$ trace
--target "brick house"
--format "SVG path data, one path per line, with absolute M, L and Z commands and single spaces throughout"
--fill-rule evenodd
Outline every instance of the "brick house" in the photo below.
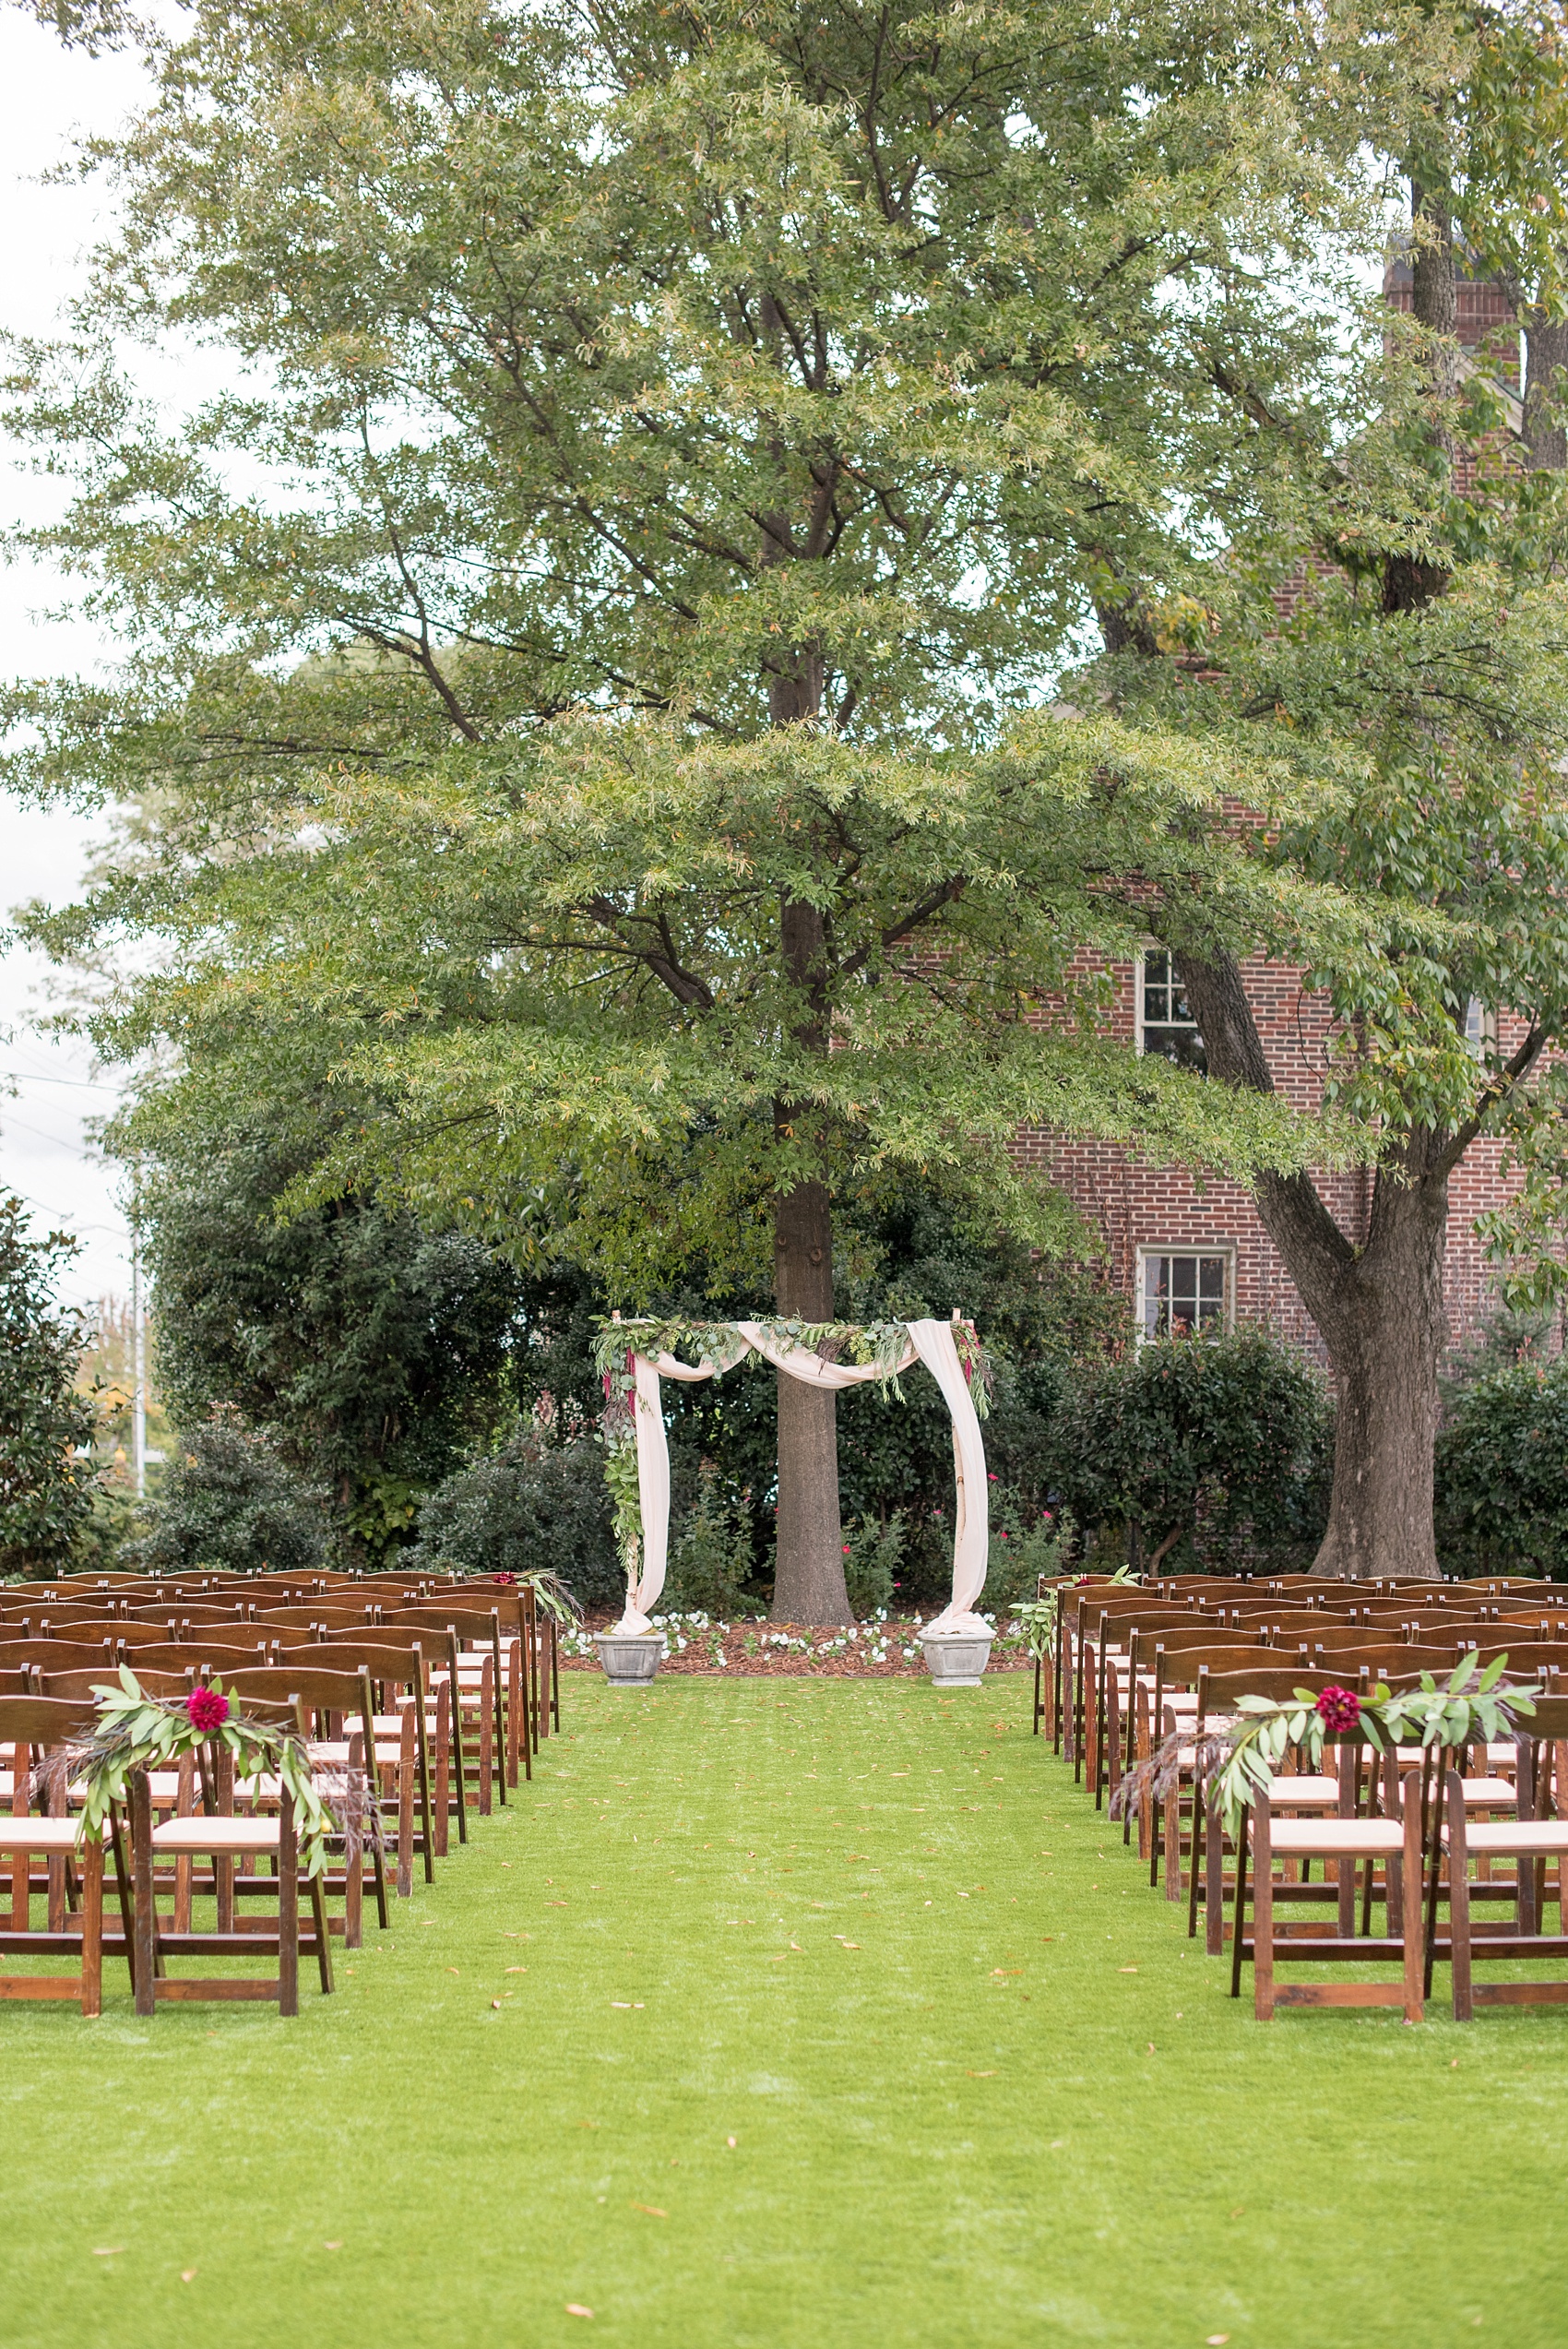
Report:
M 1249 1190 L 1237 1183 L 1140 1164 L 1112 1145 L 1026 1138 L 1023 1153 L 1061 1185 L 1104 1243 L 1112 1283 L 1132 1301 L 1139 1329 L 1150 1334 L 1173 1329 L 1261 1322 L 1322 1362 L 1324 1352 L 1283 1261 L 1259 1220 Z M 1246 966 L 1249 992 L 1276 1086 L 1293 1105 L 1311 1110 L 1321 1101 L 1329 1021 L 1324 999 L 1306 991 L 1297 972 L 1259 960 Z M 1444 1289 L 1453 1341 L 1462 1341 L 1485 1320 L 1493 1277 L 1472 1227 L 1477 1214 L 1503 1197 L 1500 1143 L 1474 1144 L 1452 1180 Z M 1109 1032 L 1135 1045 L 1201 1067 L 1202 1043 L 1163 952 L 1150 949 L 1120 972 Z M 1348 1236 L 1364 1234 L 1370 1205 L 1370 1176 L 1358 1170 L 1317 1177 L 1325 1203 Z M 1517 1043 L 1525 1030 L 1503 1016 L 1499 1041 Z M 1470 1033 L 1479 1040 L 1485 1013 L 1476 1003 L 1469 1007 Z
M 1326 1357 L 1317 1332 L 1245 1186 L 1140 1165 L 1114 1147 L 1096 1143 L 1064 1144 L 1044 1134 L 1023 1138 L 1023 1155 L 1060 1183 L 1103 1241 L 1114 1285 L 1132 1301 L 1138 1328 L 1146 1332 L 1260 1322 L 1321 1361 Z M 1312 1110 L 1321 1100 L 1329 1022 L 1324 999 L 1306 992 L 1298 972 L 1259 960 L 1247 966 L 1248 989 L 1276 1086 L 1294 1105 Z M 1461 1343 L 1485 1320 L 1494 1280 L 1473 1228 L 1477 1215 L 1504 1196 L 1500 1143 L 1473 1145 L 1452 1180 L 1443 1295 L 1453 1343 Z M 1120 972 L 1110 1032 L 1188 1065 L 1203 1066 L 1202 1042 L 1163 953 L 1152 948 Z M 1477 366 L 1516 403 L 1520 378 L 1517 329 L 1504 296 L 1493 283 L 1460 280 L 1458 328 Z M 1324 1201 L 1348 1236 L 1364 1234 L 1370 1208 L 1370 1176 L 1354 1172 L 1318 1177 Z M 1409 271 L 1397 264 L 1388 271 L 1384 291 L 1394 307 L 1409 307 Z M 1510 1048 L 1523 1039 L 1524 1027 L 1501 1014 L 1497 1040 Z M 1478 1042 L 1490 1013 L 1474 1002 L 1467 1012 L 1470 1035 Z

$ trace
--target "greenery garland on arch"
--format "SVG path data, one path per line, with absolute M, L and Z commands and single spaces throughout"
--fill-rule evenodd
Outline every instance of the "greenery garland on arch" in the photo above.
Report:
M 128 1664 L 121 1666 L 117 1683 L 94 1687 L 101 1708 L 93 1735 L 65 1748 L 53 1766 L 86 1787 L 78 1836 L 101 1836 L 113 1806 L 125 1802 L 127 1777 L 137 1770 L 168 1770 L 206 1745 L 220 1745 L 232 1755 L 239 1782 L 273 1774 L 292 1798 L 302 1870 L 312 1878 L 323 1872 L 329 1839 L 343 1834 L 355 1845 L 366 1830 L 378 1832 L 377 1818 L 362 1773 L 333 1771 L 329 1800 L 327 1774 L 318 1771 L 298 1730 L 245 1714 L 215 1679 L 182 1699 L 159 1699 L 144 1691 Z
M 605 1453 L 605 1475 L 612 1500 L 617 1552 L 629 1584 L 634 1583 L 643 1533 L 635 1427 L 633 1355 L 651 1360 L 665 1353 L 692 1365 L 711 1360 L 719 1376 L 734 1367 L 772 1368 L 744 1340 L 736 1322 L 646 1316 L 602 1320 L 592 1352 L 606 1399 L 600 1426 Z M 754 1316 L 752 1323 L 784 1343 L 817 1353 L 824 1360 L 876 1367 L 882 1390 L 903 1401 L 898 1371 L 909 1344 L 908 1324 L 900 1320 L 816 1324 L 792 1318 Z M 973 1323 L 958 1319 L 952 1324 L 955 1343 L 979 1419 L 987 1418 L 995 1374 Z
M 1288 1701 L 1243 1695 L 1236 1714 L 1194 1746 L 1192 1728 L 1180 1728 L 1123 1779 L 1111 1803 L 1115 1817 L 1136 1809 L 1146 1793 L 1167 1803 L 1179 1787 L 1182 1753 L 1189 1755 L 1207 1807 L 1219 1809 L 1227 1833 L 1237 1834 L 1243 1811 L 1259 1795 L 1272 1793 L 1276 1770 L 1293 1747 L 1309 1771 L 1320 1769 L 1325 1737 L 1361 1734 L 1377 1752 L 1418 1742 L 1424 1748 L 1489 1742 L 1514 1733 L 1517 1716 L 1533 1714 L 1538 1687 L 1503 1683 L 1506 1653 L 1480 1667 L 1479 1651 L 1470 1651 L 1459 1663 L 1444 1686 L 1425 1671 L 1417 1687 L 1393 1691 L 1378 1683 L 1363 1699 L 1355 1690 L 1331 1685 L 1319 1692 L 1298 1687 Z

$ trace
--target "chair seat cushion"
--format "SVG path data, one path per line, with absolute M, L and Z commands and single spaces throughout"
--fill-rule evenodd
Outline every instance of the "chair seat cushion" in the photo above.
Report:
M 1339 1799 L 1338 1782 L 1333 1776 L 1301 1773 L 1294 1776 L 1276 1777 L 1270 1797 L 1271 1803 L 1277 1810 L 1293 1807 L 1335 1808 Z
M 77 1822 L 72 1818 L 0 1817 L 0 1851 L 65 1853 L 75 1851 L 77 1844 Z
M 1568 1819 L 1535 1821 L 1512 1820 L 1467 1824 L 1466 1842 L 1469 1854 L 1491 1855 L 1568 1854 Z M 1445 1822 L 1443 1830 L 1443 1842 L 1449 1842 L 1449 1830 Z
M 363 1740 L 314 1740 L 310 1742 L 309 1752 L 314 1761 L 347 1768 L 357 1754 Z M 400 1740 L 388 1740 L 378 1737 L 375 1743 L 375 1757 L 378 1762 L 396 1763 L 401 1759 Z
M 1361 1857 L 1397 1854 L 1403 1850 L 1404 1831 L 1400 1821 L 1389 1819 L 1343 1819 L 1333 1818 L 1297 1819 L 1270 1818 L 1270 1841 L 1275 1855 L 1333 1856 L 1338 1854 Z
M 1514 1783 L 1502 1779 L 1490 1776 L 1483 1778 L 1467 1778 L 1461 1782 L 1467 1809 L 1487 1807 L 1514 1810 L 1518 1796 Z
M 153 1829 L 152 1844 L 156 1852 L 194 1853 L 265 1853 L 278 1850 L 281 1829 L 277 1818 L 237 1817 L 176 1817 Z

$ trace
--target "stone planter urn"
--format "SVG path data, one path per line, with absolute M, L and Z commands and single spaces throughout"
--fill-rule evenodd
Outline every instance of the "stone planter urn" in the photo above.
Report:
M 612 1687 L 636 1687 L 647 1686 L 653 1680 L 665 1651 L 663 1637 L 659 1632 L 633 1633 L 600 1631 L 593 1634 L 609 1686 Z
M 979 1687 L 988 1664 L 993 1633 L 956 1632 L 921 1636 L 927 1671 L 932 1683 L 946 1687 Z

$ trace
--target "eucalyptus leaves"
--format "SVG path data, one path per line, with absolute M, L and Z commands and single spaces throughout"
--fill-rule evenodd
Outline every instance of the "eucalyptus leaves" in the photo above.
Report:
M 631 1385 L 630 1356 L 632 1350 L 651 1360 L 662 1352 L 694 1364 L 707 1359 L 721 1373 L 738 1365 L 767 1367 L 766 1358 L 753 1351 L 734 1322 L 649 1318 L 605 1322 L 595 1343 L 594 1357 L 609 1393 L 629 1394 Z M 860 1324 L 810 1323 L 794 1318 L 754 1317 L 750 1326 L 765 1331 L 782 1345 L 800 1347 L 828 1361 L 846 1361 L 878 1370 L 884 1386 L 902 1401 L 897 1374 L 909 1353 L 909 1325 L 900 1320 Z M 954 1341 L 980 1418 L 987 1416 L 992 1378 L 987 1354 L 972 1325 L 959 1321 L 953 1324 Z
M 82 1837 L 101 1835 L 112 1806 L 125 1801 L 127 1775 L 138 1769 L 168 1770 L 208 1744 L 221 1746 L 232 1757 L 236 1779 L 244 1783 L 272 1775 L 292 1798 L 302 1868 L 309 1876 L 320 1874 L 326 1866 L 327 1840 L 339 1833 L 357 1833 L 365 1795 L 346 1779 L 334 1791 L 337 1812 L 329 1807 L 305 1744 L 297 1732 L 276 1723 L 254 1719 L 241 1711 L 218 1683 L 194 1689 L 186 1699 L 158 1699 L 144 1691 L 128 1665 L 121 1665 L 118 1682 L 95 1687 L 100 1703 L 99 1723 L 91 1738 L 68 1749 L 64 1765 L 86 1787 L 80 1830 Z
M 1288 1701 L 1243 1695 L 1231 1720 L 1220 1723 L 1194 1748 L 1193 1729 L 1180 1727 L 1123 1779 L 1112 1799 L 1113 1814 L 1135 1808 L 1146 1791 L 1167 1801 L 1179 1783 L 1183 1754 L 1190 1758 L 1210 1809 L 1218 1807 L 1228 1833 L 1236 1834 L 1243 1811 L 1257 1795 L 1272 1793 L 1276 1771 L 1293 1747 L 1308 1771 L 1319 1769 L 1326 1738 L 1360 1734 L 1377 1752 L 1405 1745 L 1448 1748 L 1512 1735 L 1517 1716 L 1533 1714 L 1536 1687 L 1503 1684 L 1505 1653 L 1481 1667 L 1478 1651 L 1469 1652 L 1443 1686 L 1429 1673 L 1421 1673 L 1420 1687 L 1393 1691 L 1380 1683 L 1365 1695 L 1332 1685 L 1320 1692 L 1298 1687 Z
M 1063 1600 L 1091 1581 L 1087 1576 L 1052 1585 L 1041 1597 L 1015 1604 L 1008 1611 L 1012 1618 L 1023 1626 L 1030 1654 L 1038 1659 L 1055 1654 L 1060 1635 Z M 1125 1565 L 1108 1577 L 1093 1579 L 1098 1589 L 1140 1585 L 1142 1578 Z

